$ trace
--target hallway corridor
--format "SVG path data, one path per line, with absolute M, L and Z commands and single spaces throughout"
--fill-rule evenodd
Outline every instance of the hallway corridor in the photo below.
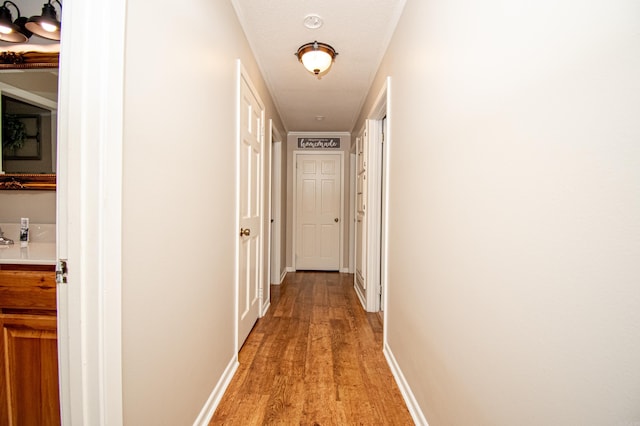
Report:
M 288 274 L 281 286 L 271 286 L 272 304 L 265 317 L 258 321 L 239 354 L 240 365 L 209 425 L 263 425 L 272 424 L 329 425 L 413 425 L 412 420 L 382 353 L 382 327 L 376 315 L 366 313 L 362 308 L 353 289 L 353 275 L 348 274 L 317 272 L 297 272 Z

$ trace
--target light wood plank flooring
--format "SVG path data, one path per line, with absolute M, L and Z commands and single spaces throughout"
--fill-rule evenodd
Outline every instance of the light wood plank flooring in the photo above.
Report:
M 288 273 L 283 285 L 271 287 L 273 302 L 266 316 L 258 321 L 239 354 L 240 366 L 216 411 L 210 425 L 358 425 L 413 425 L 412 420 L 382 353 L 382 326 L 376 314 L 367 314 L 362 308 L 353 289 L 353 274 L 313 272 Z

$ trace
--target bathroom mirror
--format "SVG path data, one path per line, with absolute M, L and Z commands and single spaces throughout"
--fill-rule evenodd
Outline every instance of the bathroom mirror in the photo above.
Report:
M 39 190 L 55 190 L 57 153 L 57 128 L 58 52 L 0 52 L 0 116 L 2 120 L 2 155 L 0 162 L 0 190 L 34 189 Z

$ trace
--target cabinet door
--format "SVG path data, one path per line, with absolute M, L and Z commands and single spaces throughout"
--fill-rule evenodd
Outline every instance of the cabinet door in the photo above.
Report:
M 36 425 L 40 426 L 60 424 L 56 317 L 51 315 L 0 314 L 0 371 L 7 374 L 0 374 L 0 425 Z

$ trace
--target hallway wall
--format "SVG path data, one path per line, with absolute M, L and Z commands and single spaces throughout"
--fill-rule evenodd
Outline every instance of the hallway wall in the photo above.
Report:
M 640 264 L 640 84 L 640 9 L 634 0 L 536 1 L 409 0 L 355 129 L 359 129 L 387 75 L 391 75 L 389 242 L 387 328 L 388 343 L 429 425 L 616 425 L 640 423 Z
M 271 117 L 279 130 L 283 128 L 230 2 L 193 0 L 183 7 L 163 1 L 151 8 L 147 2 L 128 2 L 127 14 L 123 166 L 122 317 L 124 423 L 132 425 L 192 425 L 235 354 L 235 249 L 238 238 L 236 224 L 236 62 L 239 57 L 265 103 L 267 124 Z M 167 10 L 179 11 L 180 17 L 165 27 Z

